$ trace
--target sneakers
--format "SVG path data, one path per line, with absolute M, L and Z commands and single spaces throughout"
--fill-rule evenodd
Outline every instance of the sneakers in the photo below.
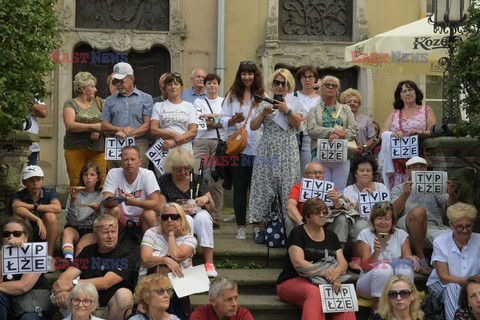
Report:
M 207 276 L 211 278 L 214 278 L 218 276 L 218 274 L 216 270 L 214 265 L 210 263 L 205 263 L 204 265 L 206 270 Z
M 242 240 L 246 239 L 246 228 L 242 228 L 244 227 L 238 229 L 236 239 Z
M 53 266 L 53 260 L 52 256 L 48 255 L 47 256 L 47 271 L 48 273 L 52 273 L 56 271 L 56 270 Z
M 234 215 L 232 215 L 228 217 L 223 219 L 222 221 L 225 222 L 232 222 L 236 221 L 236 216 Z

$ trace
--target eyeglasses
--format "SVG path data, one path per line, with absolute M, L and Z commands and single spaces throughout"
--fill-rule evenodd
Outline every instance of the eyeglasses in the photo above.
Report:
M 312 75 L 303 75 L 302 78 L 305 79 L 311 79 L 316 78 Z
M 151 291 L 154 292 L 159 295 L 162 296 L 166 293 L 168 296 L 172 296 L 174 292 L 174 289 L 172 288 L 163 288 L 159 289 L 155 289 Z
M 455 229 L 458 232 L 463 232 L 461 231 L 465 230 L 469 232 L 471 232 L 473 229 L 474 225 L 469 224 L 465 225 L 454 225 L 452 222 L 451 224 Z
M 2 237 L 6 238 L 11 237 L 9 236 L 13 234 L 14 237 L 18 237 L 23 236 L 21 235 L 25 232 L 17 230 L 16 230 L 14 231 L 3 231 L 2 233 Z
M 407 94 L 406 93 L 415 91 L 415 90 L 411 88 L 408 88 L 403 90 L 399 93 L 403 94 Z
M 176 221 L 180 219 L 180 214 L 163 214 L 160 216 L 162 221 L 166 221 L 170 218 L 172 221 Z
M 403 290 L 397 291 L 392 290 L 388 291 L 388 297 L 393 300 L 398 298 L 399 295 L 401 299 L 406 299 L 411 295 L 412 291 L 407 290 Z
M 253 61 L 241 61 L 240 64 L 240 66 L 251 65 L 255 65 L 255 62 Z
M 327 83 L 323 84 L 324 87 L 331 88 L 337 88 L 338 86 L 338 84 L 332 83 Z
M 273 85 L 276 87 L 283 86 L 285 88 L 287 83 L 286 82 L 286 81 L 273 80 Z
M 326 216 L 327 215 L 327 211 L 319 211 L 317 212 L 313 212 L 314 215 L 318 215 L 321 216 L 322 215 Z
M 378 202 L 374 204 L 374 207 L 378 209 L 381 209 L 383 204 L 384 203 L 386 204 L 385 209 L 386 210 L 392 210 L 393 208 L 393 204 L 391 202 Z
M 81 303 L 80 302 L 86 307 L 88 307 L 94 301 L 91 299 L 84 299 L 72 298 L 71 301 L 72 304 L 76 306 L 77 306 Z
M 325 173 L 324 171 L 310 171 L 305 173 L 307 175 L 321 175 Z
M 190 171 L 192 168 L 189 166 L 185 166 L 183 167 L 173 167 L 173 171 L 177 173 L 182 173 L 184 171 Z

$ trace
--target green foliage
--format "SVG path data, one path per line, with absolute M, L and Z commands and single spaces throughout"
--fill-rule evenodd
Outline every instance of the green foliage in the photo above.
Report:
M 458 94 L 463 93 L 466 95 L 462 102 L 469 118 L 468 122 L 462 122 L 454 127 L 454 133 L 459 136 L 471 135 L 472 136 L 480 136 L 480 57 L 478 54 L 480 51 L 480 10 L 477 1 L 473 1 L 473 5 L 469 8 L 469 18 L 466 23 L 464 28 L 466 36 L 462 37 L 463 39 L 454 43 L 455 55 L 451 62 L 451 66 L 449 70 L 453 78 L 449 85 L 449 90 L 451 94 Z
M 44 75 L 55 68 L 50 57 L 50 52 L 60 45 L 56 38 L 57 34 L 58 22 L 54 8 L 55 0 L 40 0 L 4 1 L 0 0 L 0 128 L 0 135 L 6 135 L 15 130 L 22 129 L 23 120 L 32 109 L 35 95 L 38 94 L 38 98 L 43 99 L 46 95 Z

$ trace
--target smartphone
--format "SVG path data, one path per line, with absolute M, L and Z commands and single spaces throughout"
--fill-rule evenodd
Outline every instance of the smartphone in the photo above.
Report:
M 379 233 L 378 237 L 378 241 L 379 241 L 383 248 L 385 248 L 388 240 L 388 233 Z
M 273 98 L 273 99 L 278 101 L 283 102 L 283 96 L 280 94 L 275 94 Z

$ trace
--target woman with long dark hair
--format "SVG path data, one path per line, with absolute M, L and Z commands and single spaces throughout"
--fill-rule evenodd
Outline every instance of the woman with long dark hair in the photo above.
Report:
M 258 106 L 260 101 L 254 98 L 254 94 L 264 96 L 265 94 L 262 77 L 260 71 L 253 61 L 241 61 L 233 83 L 225 99 L 220 116 L 222 125 L 227 131 L 227 137 L 231 135 L 242 127 L 246 120 L 247 144 L 244 150 L 236 156 L 231 156 L 229 165 L 233 184 L 233 204 L 238 228 L 237 239 L 246 239 L 246 219 L 247 193 L 249 189 L 252 175 L 256 148 L 262 135 L 262 130 L 251 131 L 250 127 L 250 123 L 254 116 L 254 111 Z M 258 229 L 253 231 L 259 233 Z

